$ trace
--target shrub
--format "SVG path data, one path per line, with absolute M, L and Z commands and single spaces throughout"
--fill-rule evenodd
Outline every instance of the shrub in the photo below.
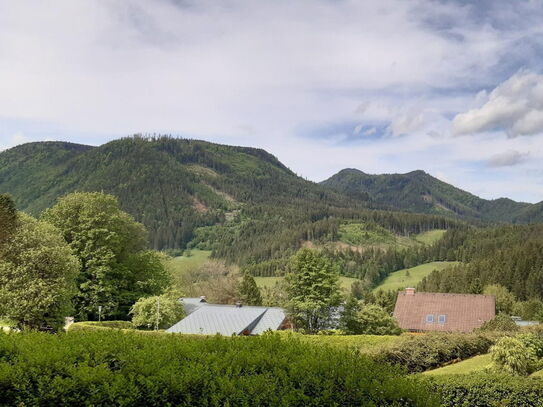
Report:
M 360 328 L 360 334 L 377 335 L 399 335 L 402 331 L 395 319 L 391 316 L 382 308 L 376 305 L 366 305 L 357 313 L 356 318 Z
M 543 378 L 527 378 L 483 372 L 469 375 L 437 376 L 431 379 L 432 385 L 436 392 L 440 394 L 443 407 L 484 407 L 488 406 L 511 407 L 543 407 Z
M 502 337 L 491 349 L 492 362 L 502 371 L 513 374 L 520 375 L 527 375 L 537 370 L 538 365 L 538 360 L 543 354 L 543 341 L 538 337 L 532 334 L 523 334 L 516 337 Z
M 506 314 L 500 313 L 493 319 L 484 323 L 477 331 L 493 331 L 510 332 L 514 332 L 519 331 L 519 327 L 511 318 L 511 317 Z
M 40 333 L 0 334 L 0 405 L 23 405 L 27 406 L 50 405 L 60 406 L 87 405 L 97 406 L 130 405 L 160 406 L 165 405 L 190 406 L 436 406 L 437 399 L 428 392 L 426 380 L 415 377 L 406 377 L 396 368 L 376 363 L 368 358 L 343 350 L 309 345 L 293 338 L 270 335 L 259 337 L 226 337 L 214 336 L 198 338 L 167 334 L 155 335 L 136 334 L 111 330 L 51 335 Z
M 476 355 L 487 353 L 492 344 L 493 344 L 498 337 L 488 334 L 463 334 L 441 333 L 430 333 L 432 334 L 410 335 L 405 335 L 399 340 L 386 345 L 379 349 L 376 355 L 378 359 L 388 363 L 402 366 L 410 372 L 421 372 L 430 369 L 439 367 L 451 362 L 466 359 Z
M 185 317 L 185 313 L 183 305 L 178 299 L 178 297 L 170 294 L 163 294 L 165 295 L 141 298 L 135 303 L 130 312 L 133 315 L 132 322 L 136 327 L 143 328 L 152 328 L 157 326 L 161 329 L 168 328 Z

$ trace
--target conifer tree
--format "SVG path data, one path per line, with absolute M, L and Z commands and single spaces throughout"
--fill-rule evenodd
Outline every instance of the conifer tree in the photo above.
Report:
M 259 289 L 253 277 L 249 273 L 244 273 L 242 280 L 239 287 L 239 291 L 240 299 L 243 304 L 248 305 L 258 306 L 262 305 L 262 297 Z

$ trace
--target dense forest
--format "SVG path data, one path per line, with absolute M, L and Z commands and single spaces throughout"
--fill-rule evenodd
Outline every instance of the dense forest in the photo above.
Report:
M 274 276 L 284 274 L 288 258 L 302 247 L 319 247 L 338 267 L 342 275 L 361 279 L 367 287 L 374 287 L 392 272 L 433 261 L 459 261 L 461 265 L 432 274 L 421 283 L 420 288 L 432 291 L 473 292 L 488 284 L 502 284 L 520 299 L 542 298 L 542 227 L 529 225 L 499 225 L 499 222 L 530 222 L 540 220 L 543 206 L 520 203 L 505 199 L 487 201 L 440 181 L 421 171 L 405 174 L 369 175 L 357 170 L 344 170 L 319 185 L 296 175 L 272 155 L 260 149 L 228 146 L 165 136 L 151 137 L 133 136 L 94 147 L 61 142 L 29 143 L 0 153 L 0 192 L 11 193 L 20 209 L 36 216 L 55 204 L 60 197 L 75 191 L 102 191 L 118 197 L 121 208 L 145 225 L 149 233 L 149 246 L 156 249 L 176 249 L 195 248 L 212 251 L 212 256 L 240 266 L 254 276 Z M 448 230 L 443 237 L 433 244 L 421 244 L 411 239 L 414 235 L 436 229 Z

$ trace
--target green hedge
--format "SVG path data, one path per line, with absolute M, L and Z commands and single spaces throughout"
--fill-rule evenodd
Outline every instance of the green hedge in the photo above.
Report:
M 543 407 L 543 378 L 519 377 L 483 372 L 469 375 L 454 375 L 434 377 L 432 381 L 434 389 L 441 394 L 443 407 L 486 407 L 490 406 L 503 407 Z
M 129 321 L 100 321 L 102 322 L 94 321 L 85 321 L 81 322 L 74 323 L 67 329 L 71 332 L 85 330 L 92 330 L 115 329 L 134 329 L 133 324 Z
M 376 350 L 375 356 L 378 360 L 395 365 L 400 365 L 412 373 L 425 371 L 431 369 L 443 366 L 454 361 L 460 361 L 481 354 L 487 353 L 489 349 L 501 335 L 497 334 L 486 333 L 471 334 L 433 333 L 434 334 L 405 335 L 399 340 L 384 345 Z
M 283 338 L 278 335 L 266 335 L 259 337 L 225 337 L 215 336 L 194 338 L 176 334 L 140 335 L 130 331 L 111 330 L 107 331 L 80 331 L 54 335 L 32 332 L 16 334 L 0 334 L 0 405 L 49 406 L 75 406 L 79 405 L 108 406 L 375 406 L 437 406 L 438 402 L 428 389 L 426 379 L 405 376 L 396 368 L 376 363 L 368 358 L 348 351 L 327 346 L 313 346 L 292 338 Z

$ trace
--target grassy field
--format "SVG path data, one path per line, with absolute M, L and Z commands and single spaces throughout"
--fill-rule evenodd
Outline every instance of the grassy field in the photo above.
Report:
M 410 287 L 415 287 L 422 279 L 433 271 L 442 269 L 452 265 L 457 264 L 457 262 L 431 262 L 407 269 L 403 269 L 390 274 L 381 284 L 374 289 L 375 292 L 380 289 L 387 290 L 395 290 Z
M 453 364 L 440 368 L 428 371 L 422 374 L 434 376 L 440 375 L 461 374 L 469 374 L 474 372 L 483 370 L 491 365 L 491 354 L 486 354 L 473 357 L 469 359 Z
M 254 277 L 256 283 L 259 288 L 270 287 L 274 287 L 277 282 L 281 281 L 284 277 Z M 342 289 L 349 291 L 353 282 L 358 279 L 348 277 L 340 276 L 340 284 Z
M 187 271 L 193 270 L 198 268 L 207 261 L 212 251 L 207 251 L 195 249 L 191 250 L 191 256 L 182 256 L 173 258 L 167 261 L 167 266 L 175 276 L 183 273 Z
M 437 230 L 433 230 L 426 232 L 421 233 L 415 236 L 414 237 L 414 241 L 415 240 L 426 245 L 430 245 L 441 239 L 446 231 L 447 230 L 439 229 L 435 229 Z

